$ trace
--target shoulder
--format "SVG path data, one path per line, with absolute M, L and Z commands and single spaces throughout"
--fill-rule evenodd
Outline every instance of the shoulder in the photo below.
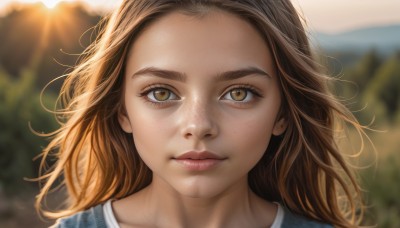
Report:
M 329 224 L 323 223 L 298 215 L 291 213 L 288 208 L 284 208 L 284 216 L 281 228 L 290 228 L 294 227 L 299 228 L 333 228 L 333 226 Z
M 106 228 L 106 223 L 104 217 L 102 205 L 101 204 L 81 212 L 79 212 L 68 217 L 58 219 L 56 223 L 51 227 L 54 228 L 84 228 L 82 227 L 89 228 Z

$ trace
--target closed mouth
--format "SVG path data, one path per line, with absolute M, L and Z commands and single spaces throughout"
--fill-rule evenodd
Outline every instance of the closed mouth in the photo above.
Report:
M 213 153 L 206 151 L 199 152 L 193 151 L 189 151 L 191 152 L 187 152 L 173 159 L 180 160 L 204 160 L 208 159 L 217 160 L 223 160 L 227 159 L 225 158 L 214 153 Z
M 216 167 L 222 163 L 222 162 L 228 158 L 224 157 L 223 157 L 213 153 L 205 151 L 199 152 L 192 151 L 183 154 L 173 159 L 183 167 L 187 170 L 191 171 L 192 172 L 200 172 L 214 169 Z

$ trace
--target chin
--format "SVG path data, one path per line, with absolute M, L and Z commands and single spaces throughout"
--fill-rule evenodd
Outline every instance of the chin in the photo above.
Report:
M 175 186 L 173 186 L 175 190 L 178 193 L 183 196 L 193 198 L 212 198 L 224 192 L 225 189 L 221 183 L 218 183 L 196 179 L 194 180 L 186 181 L 182 183 L 182 182 Z
M 179 194 L 186 197 L 197 199 L 204 199 L 211 198 L 215 197 L 221 193 L 220 191 L 213 191 L 201 189 L 197 188 L 199 189 L 182 189 L 180 192 L 178 189 Z

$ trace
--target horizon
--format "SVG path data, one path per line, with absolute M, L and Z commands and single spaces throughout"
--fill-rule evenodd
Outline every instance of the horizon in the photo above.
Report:
M 376 0 L 349 1 L 343 0 L 330 1 L 323 4 L 318 4 L 318 0 L 291 0 L 295 7 L 306 20 L 306 28 L 311 32 L 324 33 L 322 34 L 333 35 L 360 29 L 374 27 L 383 27 L 396 25 L 400 25 L 400 15 L 398 12 L 400 9 L 400 1 L 396 0 L 382 0 L 380 4 L 376 4 Z M 34 4 L 39 2 L 47 6 L 51 10 L 50 6 L 53 7 L 61 2 L 76 3 L 81 3 L 86 6 L 87 10 L 96 13 L 105 13 L 110 11 L 116 7 L 122 0 L 106 1 L 108 0 L 64 0 L 60 1 L 38 0 L 2 0 L 0 3 L 0 16 L 4 16 L 13 6 Z

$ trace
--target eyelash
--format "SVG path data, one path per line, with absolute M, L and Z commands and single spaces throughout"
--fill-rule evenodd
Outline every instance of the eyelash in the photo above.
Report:
M 263 97 L 261 93 L 253 86 L 249 84 L 243 84 L 239 85 L 234 85 L 234 86 L 229 88 L 229 90 L 224 93 L 222 97 L 223 97 L 228 93 L 233 90 L 238 89 L 242 89 L 246 90 L 246 91 L 251 93 L 257 97 L 261 98 L 262 97 Z M 235 102 L 239 102 L 241 101 L 237 101 Z
M 168 105 L 170 103 L 176 101 L 174 100 L 158 101 L 154 101 L 150 100 L 147 96 L 152 92 L 161 89 L 170 91 L 170 93 L 175 94 L 175 96 L 179 97 L 175 92 L 174 93 L 170 87 L 170 86 L 165 85 L 161 84 L 153 84 L 155 85 L 151 85 L 145 88 L 144 91 L 139 94 L 139 97 L 141 97 L 147 102 L 157 107 L 162 106 Z
M 144 89 L 144 91 L 139 94 L 139 97 L 143 97 L 145 101 L 155 106 L 164 106 L 179 99 L 172 100 L 158 101 L 154 101 L 149 99 L 148 96 L 151 92 L 162 89 L 167 90 L 171 93 L 178 97 L 180 97 L 168 87 L 171 87 L 166 85 L 160 84 L 155 84 L 149 86 Z M 235 85 L 231 87 L 225 92 L 223 94 L 220 98 L 224 97 L 230 92 L 236 89 L 243 89 L 259 98 L 263 97 L 261 93 L 253 86 L 249 84 L 242 84 L 240 85 Z M 229 100 L 235 103 L 242 104 L 249 103 L 251 102 L 248 102 Z

